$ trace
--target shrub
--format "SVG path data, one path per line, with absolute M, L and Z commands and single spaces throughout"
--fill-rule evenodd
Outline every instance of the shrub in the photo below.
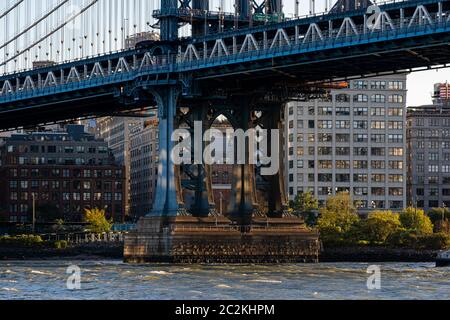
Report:
M 57 249 L 64 249 L 68 247 L 68 242 L 65 240 L 59 240 L 54 242 L 54 247 Z
M 318 201 L 313 195 L 311 192 L 306 192 L 304 193 L 300 193 L 295 197 L 294 201 L 291 201 L 290 206 L 290 207 L 294 213 L 294 214 L 303 216 L 305 220 L 309 220 L 307 218 L 311 216 L 314 211 L 318 210 L 319 206 L 318 205 Z
M 403 210 L 400 214 L 400 221 L 403 228 L 409 231 L 414 232 L 418 234 L 429 234 L 433 233 L 433 225 L 429 217 L 425 215 L 424 211 L 420 209 L 410 207 Z
M 0 244 L 8 245 L 21 246 L 31 247 L 34 246 L 39 246 L 44 244 L 44 242 L 40 236 L 36 235 L 19 235 L 17 236 L 6 236 L 0 237 Z
M 106 218 L 106 214 L 105 210 L 97 209 L 99 208 L 95 208 L 93 209 L 85 209 L 85 221 L 89 223 L 89 230 L 92 232 L 99 233 L 108 232 L 111 230 L 113 222 L 112 220 L 107 220 Z
M 425 234 L 417 234 L 413 232 L 405 230 L 401 230 L 393 234 L 388 240 L 389 244 L 396 247 L 400 247 L 416 249 L 441 250 L 450 248 L 450 235 L 445 233 Z
M 328 199 L 325 207 L 320 209 L 320 216 L 318 220 L 318 226 L 322 239 L 326 243 L 332 244 L 348 242 L 354 237 L 349 235 L 355 230 L 355 225 L 359 222 L 359 218 L 356 212 L 357 211 L 352 202 L 348 193 L 341 193 Z
M 389 245 L 395 247 L 407 247 L 412 248 L 416 247 L 418 239 L 416 234 L 410 231 L 401 228 L 389 236 L 386 242 Z
M 432 208 L 428 213 L 429 218 L 430 218 L 433 224 L 435 224 L 442 221 L 442 218 L 444 218 L 444 220 L 450 220 L 450 209 L 446 208 Z
M 419 242 L 424 249 L 437 250 L 449 249 L 450 247 L 450 235 L 445 233 L 438 233 L 434 234 L 426 235 L 419 237 Z
M 390 211 L 375 211 L 370 213 L 367 219 L 361 221 L 361 232 L 360 234 L 361 238 L 366 240 L 373 244 L 376 243 L 385 243 L 388 238 L 393 234 L 398 231 L 401 225 L 400 220 L 398 215 Z

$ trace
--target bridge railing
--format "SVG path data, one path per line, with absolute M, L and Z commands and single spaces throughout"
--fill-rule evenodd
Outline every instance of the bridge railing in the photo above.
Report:
M 300 38 L 296 39 L 296 35 L 290 35 L 288 39 L 290 43 L 279 46 L 278 45 L 271 48 L 271 42 L 255 41 L 259 48 L 250 50 L 246 48 L 239 48 L 239 53 L 217 56 L 213 56 L 213 49 L 209 49 L 206 54 L 199 49 L 199 55 L 206 58 L 190 61 L 183 61 L 180 56 L 177 67 L 181 70 L 201 68 L 203 66 L 208 66 L 241 60 L 258 58 L 268 54 L 285 53 L 292 51 L 310 50 L 321 47 L 332 47 L 341 44 L 346 44 L 350 45 L 366 41 L 375 40 L 388 37 L 396 37 L 404 35 L 410 36 L 428 31 L 435 31 L 440 28 L 444 28 L 450 26 L 450 22 L 444 19 L 440 22 L 436 22 L 432 25 L 428 24 L 422 25 L 415 25 L 409 26 L 411 19 L 406 18 L 400 21 L 400 19 L 392 20 L 393 29 L 372 31 L 367 31 L 365 27 L 360 25 L 356 26 L 356 33 L 349 35 L 344 35 L 338 36 L 339 30 L 334 28 L 331 33 L 329 29 L 322 29 L 323 39 L 316 40 Z M 230 52 L 234 51 L 232 47 L 226 47 Z M 434 19 L 438 18 L 435 15 Z

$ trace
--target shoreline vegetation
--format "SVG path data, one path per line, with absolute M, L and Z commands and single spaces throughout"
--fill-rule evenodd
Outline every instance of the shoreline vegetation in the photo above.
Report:
M 358 214 L 355 204 L 348 193 L 340 193 L 329 198 L 323 208 L 318 209 L 318 202 L 311 194 L 305 193 L 298 196 L 291 204 L 291 213 L 304 217 L 308 227 L 315 228 L 319 231 L 323 247 L 319 257 L 319 262 L 429 262 L 434 261 L 439 251 L 450 248 L 450 237 L 449 228 L 450 209 L 435 209 L 427 214 L 422 210 L 415 208 L 407 208 L 397 214 L 391 211 L 373 211 L 365 218 L 361 218 Z M 85 260 L 108 259 L 123 259 L 123 243 L 100 242 L 80 244 L 71 244 L 64 240 L 56 241 L 44 241 L 39 235 L 20 235 L 16 236 L 0 236 L 0 260 L 23 260 L 74 259 Z M 112 221 L 106 220 L 104 210 L 86 210 L 85 219 L 89 224 L 89 229 L 99 233 L 110 232 L 112 225 Z

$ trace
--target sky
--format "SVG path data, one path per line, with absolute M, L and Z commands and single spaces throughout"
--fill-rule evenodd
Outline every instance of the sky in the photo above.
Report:
M 450 68 L 445 68 L 445 69 L 429 71 L 419 72 L 414 72 L 408 76 L 408 82 L 407 87 L 408 91 L 407 106 L 417 106 L 427 104 L 431 104 L 432 102 L 431 96 L 434 89 L 434 83 L 444 83 L 450 80 Z

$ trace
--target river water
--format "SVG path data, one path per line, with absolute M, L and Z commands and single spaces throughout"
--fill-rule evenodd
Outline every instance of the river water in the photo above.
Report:
M 83 300 L 96 299 L 146 299 L 150 300 L 163 299 L 199 300 L 232 299 L 273 299 L 277 300 L 292 299 L 426 299 L 434 300 L 450 298 L 450 268 L 436 268 L 430 263 L 379 263 L 381 274 L 381 290 L 368 290 L 367 281 L 370 274 L 367 273 L 368 264 L 348 263 L 273 265 L 131 265 L 116 261 L 0 261 L 0 300 L 9 299 L 79 299 Z M 79 290 L 68 290 L 67 285 L 67 268 L 72 265 L 77 265 L 81 269 Z

